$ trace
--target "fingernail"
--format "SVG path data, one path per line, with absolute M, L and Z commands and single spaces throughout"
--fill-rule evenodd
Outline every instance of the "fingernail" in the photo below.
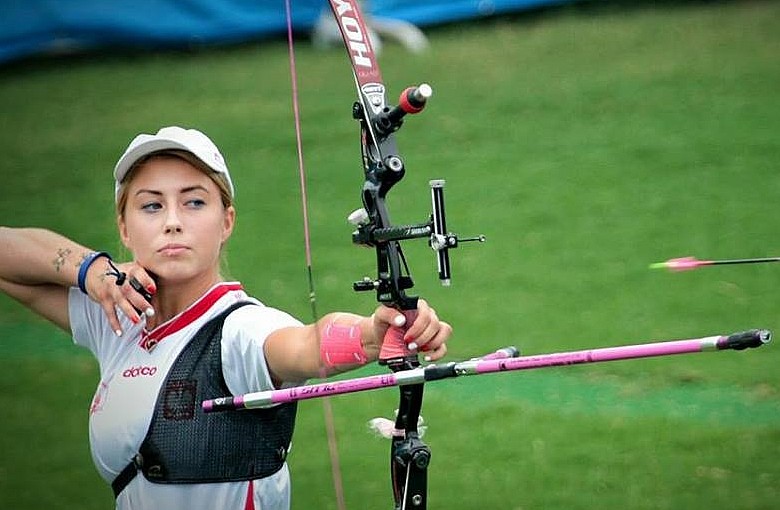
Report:
M 416 342 L 409 342 L 407 346 L 409 350 L 416 351 L 418 348 L 418 344 L 417 346 Z
M 431 356 L 427 355 L 425 356 L 424 357 L 424 361 L 429 362 L 432 360 Z
M 140 317 L 136 316 L 138 315 L 134 315 L 130 317 L 131 320 L 134 324 L 138 324 L 140 321 Z
M 148 285 L 146 289 L 149 293 L 153 294 L 156 293 L 156 287 L 153 285 Z
M 153 317 L 155 314 L 155 312 L 153 308 L 150 307 L 145 310 L 145 315 L 148 317 Z
M 402 326 L 405 324 L 406 320 L 405 316 L 401 315 L 397 315 L 393 320 L 394 325 L 398 326 Z
M 121 329 L 117 329 L 116 331 L 115 329 L 115 334 L 119 337 L 121 337 L 123 333 Z

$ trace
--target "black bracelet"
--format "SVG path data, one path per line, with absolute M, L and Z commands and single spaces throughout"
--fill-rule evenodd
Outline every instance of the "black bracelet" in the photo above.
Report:
M 95 261 L 98 257 L 105 257 L 112 261 L 111 256 L 106 252 L 101 251 L 97 252 L 94 252 L 85 257 L 80 266 L 78 274 L 77 283 L 79 288 L 84 294 L 88 294 L 85 285 L 86 275 L 89 268 Z

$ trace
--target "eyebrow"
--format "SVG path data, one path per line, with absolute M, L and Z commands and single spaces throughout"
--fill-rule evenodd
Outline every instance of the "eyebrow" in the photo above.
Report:
M 204 186 L 200 185 L 193 185 L 195 186 L 191 186 L 184 188 L 181 189 L 180 192 L 182 194 L 194 191 L 203 191 L 208 194 L 209 192 Z
M 195 191 L 202 191 L 208 194 L 208 190 L 203 186 L 199 185 L 196 185 L 183 188 L 179 191 L 180 194 L 184 194 Z M 135 195 L 137 196 L 146 193 L 159 196 L 164 195 L 161 191 L 149 189 L 139 189 Z

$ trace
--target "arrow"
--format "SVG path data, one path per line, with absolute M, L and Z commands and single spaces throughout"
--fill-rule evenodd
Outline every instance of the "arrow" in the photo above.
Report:
M 661 269 L 666 268 L 672 271 L 684 271 L 693 270 L 703 266 L 718 265 L 749 264 L 775 262 L 780 262 L 780 257 L 755 258 L 741 259 L 711 260 L 699 260 L 694 257 L 673 258 L 663 262 L 654 263 L 649 266 L 650 269 Z

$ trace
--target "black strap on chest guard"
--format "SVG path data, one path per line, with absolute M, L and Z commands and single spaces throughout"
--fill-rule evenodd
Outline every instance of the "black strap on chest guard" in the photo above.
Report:
M 203 413 L 200 402 L 230 393 L 223 378 L 220 346 L 223 321 L 235 309 L 252 303 L 240 302 L 233 305 L 203 326 L 178 356 L 160 390 L 151 423 L 140 450 L 112 483 L 112 488 L 116 497 L 140 471 L 150 481 L 155 483 L 178 484 L 238 481 L 263 478 L 276 472 L 283 466 L 292 436 L 297 407 L 295 403 L 285 404 L 266 409 L 247 410 L 233 413 Z

